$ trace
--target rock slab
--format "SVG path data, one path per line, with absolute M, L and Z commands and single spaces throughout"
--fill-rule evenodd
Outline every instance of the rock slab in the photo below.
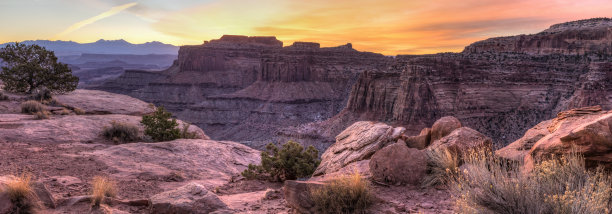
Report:
M 208 214 L 217 211 L 229 209 L 227 205 L 222 202 L 216 195 L 209 191 L 202 185 L 195 183 L 190 183 L 175 190 L 165 192 L 152 196 L 150 200 L 151 208 L 151 213 L 164 214 L 175 214 L 179 213 L 192 214 Z

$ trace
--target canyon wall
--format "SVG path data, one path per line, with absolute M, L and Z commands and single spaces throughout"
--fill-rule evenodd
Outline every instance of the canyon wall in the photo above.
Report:
M 422 128 L 431 126 L 434 121 L 443 116 L 451 115 L 460 119 L 465 126 L 472 127 L 492 138 L 500 145 L 504 145 L 517 139 L 529 128 L 541 121 L 555 117 L 558 112 L 573 108 L 596 105 L 601 105 L 606 109 L 612 108 L 612 21 L 607 18 L 555 25 L 539 34 L 510 37 L 494 38 L 472 44 L 461 53 L 450 53 L 416 56 L 398 56 L 390 70 L 379 72 L 364 72 L 353 87 L 346 110 L 326 123 L 312 124 L 320 129 L 341 129 L 356 120 L 371 119 L 406 126 L 409 132 L 417 134 Z
M 219 139 L 237 141 L 259 148 L 274 140 L 279 128 L 295 126 L 306 123 L 328 119 L 339 112 L 345 107 L 351 87 L 361 72 L 386 69 L 393 59 L 379 54 L 355 51 L 350 44 L 322 49 L 318 43 L 298 42 L 283 48 L 281 42 L 272 37 L 224 36 L 220 39 L 207 42 L 202 45 L 181 47 L 178 59 L 170 69 L 160 72 L 142 72 L 131 71 L 114 81 L 110 81 L 98 89 L 127 94 L 166 107 L 178 117 L 195 124 L 207 131 L 213 139 Z M 149 78 L 149 76 L 164 76 L 160 78 Z M 133 78 L 139 75 L 143 78 Z
M 591 19 L 555 25 L 538 34 L 486 39 L 467 46 L 463 52 L 389 57 L 378 54 L 355 51 L 350 44 L 331 48 L 321 48 L 318 43 L 298 42 L 286 47 L 273 37 L 224 36 L 201 45 L 181 47 L 178 59 L 169 70 L 158 72 L 128 72 L 117 80 L 109 82 L 99 89 L 126 94 L 166 107 L 181 119 L 194 123 L 202 128 L 214 139 L 238 141 L 259 148 L 269 141 L 294 139 L 324 150 L 338 133 L 357 120 L 375 120 L 405 126 L 410 133 L 418 133 L 423 127 L 430 127 L 437 118 L 450 115 L 459 118 L 465 126 L 471 127 L 491 137 L 500 146 L 519 138 L 526 130 L 540 121 L 552 118 L 559 112 L 566 109 L 600 104 L 605 109 L 612 109 L 612 19 Z

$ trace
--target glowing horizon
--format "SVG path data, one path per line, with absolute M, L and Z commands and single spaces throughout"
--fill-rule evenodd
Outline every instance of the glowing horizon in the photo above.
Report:
M 123 39 L 129 42 L 138 44 L 155 41 L 176 45 L 192 45 L 219 38 L 224 35 L 273 36 L 289 45 L 296 41 L 317 42 L 326 47 L 352 43 L 355 49 L 392 55 L 399 54 L 422 54 L 460 51 L 469 44 L 490 37 L 537 33 L 553 24 L 582 19 L 610 16 L 612 4 L 603 0 L 587 0 L 579 2 L 564 0 L 533 1 L 529 0 L 504 1 L 478 0 L 453 1 L 449 0 L 406 1 L 402 0 L 313 0 L 309 1 L 287 0 L 180 0 L 175 1 L 149 0 L 3 0 L 0 4 L 0 27 L 4 28 L 0 43 L 29 40 L 59 40 L 86 43 L 94 42 L 100 39 L 111 40 Z

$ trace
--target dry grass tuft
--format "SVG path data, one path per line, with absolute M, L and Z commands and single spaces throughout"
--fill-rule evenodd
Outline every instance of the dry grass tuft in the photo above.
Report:
M 447 148 L 441 147 L 442 148 L 428 149 L 426 150 L 427 162 L 427 176 L 423 178 L 422 185 L 424 187 L 439 185 L 447 183 L 452 172 L 456 172 L 459 166 L 459 160 L 457 156 L 451 153 Z
M 75 108 L 72 110 L 76 113 L 74 114 L 81 115 L 85 115 L 86 113 L 86 111 L 80 108 Z
M 92 207 L 99 207 L 106 197 L 115 197 L 116 195 L 116 183 L 105 177 L 97 176 L 93 178 L 92 185 L 93 190 L 92 197 Z
M 33 100 L 29 100 L 22 103 L 21 104 L 21 112 L 27 114 L 34 114 L 38 112 L 44 111 L 45 108 L 44 105 L 37 101 Z
M 68 115 L 72 112 L 71 111 L 65 108 L 64 108 L 59 112 L 58 113 L 58 114 L 63 115 Z
M 50 117 L 50 112 L 45 110 L 44 110 L 42 111 L 37 112 L 34 114 L 35 118 L 36 119 L 41 120 L 45 119 L 49 119 Z
M 601 167 L 594 171 L 587 171 L 583 157 L 575 153 L 560 157 L 556 157 L 537 163 L 532 173 L 524 173 L 519 170 L 520 163 L 508 163 L 497 158 L 489 151 L 476 151 L 465 156 L 466 167 L 453 178 L 451 188 L 456 198 L 459 211 L 465 213 L 609 213 L 612 199 L 611 177 Z
M 352 173 L 354 174 L 340 176 L 324 186 L 319 188 L 314 188 L 310 190 L 311 197 L 320 213 L 365 213 L 368 207 L 373 204 L 374 198 L 371 191 L 369 183 L 357 172 Z
M 139 130 L 137 126 L 131 124 L 112 121 L 110 127 L 103 127 L 102 134 L 106 139 L 111 140 L 116 143 L 122 143 L 133 142 L 139 140 Z
M 9 197 L 14 206 L 11 213 L 36 213 L 37 208 L 39 208 L 39 200 L 31 185 L 31 176 L 26 174 L 22 174 L 21 176 L 14 179 L 8 182 L 5 187 L 2 191 L 8 194 Z

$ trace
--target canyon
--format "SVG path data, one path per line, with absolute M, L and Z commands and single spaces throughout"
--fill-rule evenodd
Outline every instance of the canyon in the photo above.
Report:
M 236 141 L 259 149 L 268 142 L 279 142 L 293 139 L 324 150 L 334 142 L 334 137 L 354 122 L 362 120 L 379 121 L 406 128 L 408 134 L 417 134 L 443 116 L 454 116 L 464 124 L 492 138 L 495 145 L 501 147 L 519 138 L 529 128 L 541 121 L 553 118 L 559 111 L 586 106 L 600 105 L 605 109 L 612 108 L 612 19 L 599 18 L 558 24 L 536 34 L 493 38 L 473 43 L 459 53 L 443 53 L 427 55 L 401 55 L 393 57 L 354 50 L 350 44 L 337 47 L 321 48 L 318 43 L 300 42 L 284 47 L 282 42 L 273 37 L 226 36 L 199 45 L 180 47 L 178 58 L 169 69 L 161 71 L 127 70 L 123 75 L 99 85 L 95 89 L 129 95 L 167 108 L 179 118 L 197 125 L 214 139 Z

